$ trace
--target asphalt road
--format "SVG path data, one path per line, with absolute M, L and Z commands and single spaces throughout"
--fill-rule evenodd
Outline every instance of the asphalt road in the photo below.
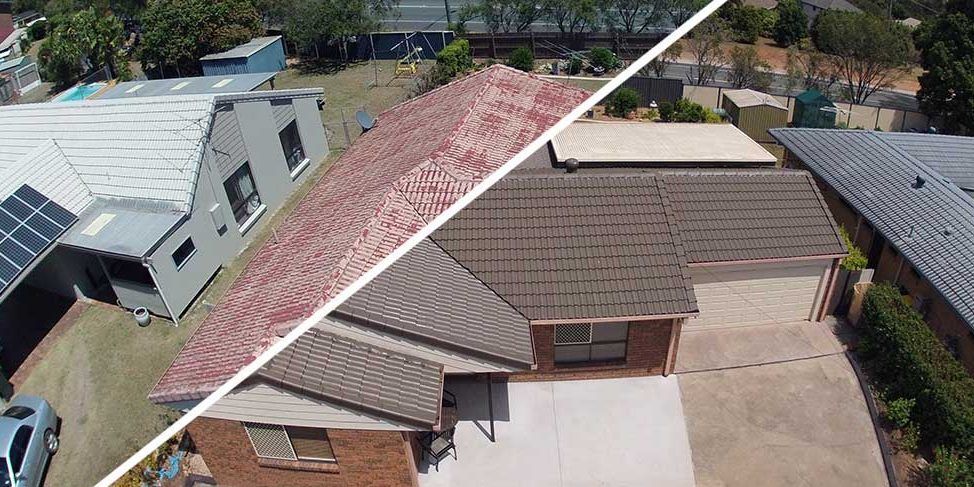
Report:
M 880 90 L 869 97 L 863 105 L 905 110 L 918 111 L 915 95 L 894 91 Z M 787 90 L 784 76 L 775 74 L 769 90 L 770 94 L 781 95 L 790 95 L 794 96 L 800 94 L 802 90 Z M 667 68 L 666 77 L 681 78 L 686 82 L 691 71 L 692 65 L 674 63 Z M 719 81 L 716 85 L 731 88 L 730 84 L 725 82 L 729 77 L 730 69 L 721 69 L 717 77 Z

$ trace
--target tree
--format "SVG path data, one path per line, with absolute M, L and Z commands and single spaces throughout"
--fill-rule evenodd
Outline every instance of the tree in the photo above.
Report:
M 662 78 L 664 76 L 668 66 L 678 59 L 682 53 L 683 47 L 680 42 L 676 42 L 663 51 L 660 55 L 653 59 L 644 67 L 640 71 L 640 75 L 646 76 L 653 75 L 658 78 Z
M 599 12 L 597 0 L 543 0 L 542 5 L 545 18 L 556 25 L 562 33 L 574 33 L 597 29 L 599 22 Z
M 207 54 L 223 51 L 247 41 L 260 33 L 260 16 L 249 0 L 161 0 L 151 3 L 142 16 L 142 36 L 139 54 L 143 70 L 161 69 L 174 69 L 179 77 L 200 74 L 198 59 Z
M 640 97 L 638 92 L 631 88 L 620 88 L 611 95 L 606 106 L 606 113 L 615 117 L 624 118 L 635 111 L 638 107 Z
M 696 85 L 703 85 L 712 83 L 715 79 L 717 74 L 726 64 L 726 57 L 722 45 L 726 38 L 726 27 L 724 21 L 718 17 L 710 17 L 699 24 L 692 32 L 686 42 L 687 48 L 695 62 L 686 77 L 690 83 Z
M 669 17 L 673 26 L 678 27 L 687 21 L 708 3 L 706 0 L 666 0 L 666 13 Z
M 745 5 L 730 10 L 728 14 L 729 26 L 733 34 L 735 41 L 745 43 L 752 44 L 756 43 L 764 27 L 764 10 L 750 5 Z
M 44 42 L 39 52 L 39 59 L 44 77 L 54 81 L 56 85 L 64 87 L 73 83 L 88 70 L 93 70 L 108 66 L 113 76 L 126 80 L 131 74 L 126 60 L 122 57 L 120 48 L 124 38 L 124 29 L 121 21 L 111 15 L 102 15 L 96 12 L 94 8 L 88 8 L 77 13 L 61 22 Z
M 319 42 L 332 42 L 338 47 L 342 60 L 347 60 L 347 46 L 353 37 L 377 30 L 381 27 L 381 19 L 397 8 L 398 0 L 290 0 L 279 7 L 287 10 L 281 14 L 285 33 L 291 41 L 305 48 L 314 48 L 317 56 Z
M 921 65 L 924 71 L 920 78 L 920 87 L 917 96 L 921 110 L 932 117 L 940 117 L 945 132 L 966 135 L 974 134 L 974 20 L 960 12 L 948 12 L 929 22 L 925 22 L 916 33 L 916 41 L 921 53 Z
M 667 3 L 661 0 L 603 0 L 601 9 L 603 13 L 605 24 L 610 30 L 628 33 L 641 33 L 649 27 L 656 25 L 667 13 L 668 7 Z
M 523 47 L 519 47 L 514 49 L 506 63 L 509 66 L 525 72 L 532 72 L 534 68 L 534 56 L 530 49 Z
M 493 33 L 502 32 L 522 32 L 530 30 L 531 25 L 540 18 L 543 11 L 537 8 L 537 3 L 533 0 L 482 0 L 478 6 L 479 12 L 489 31 Z
M 796 88 L 804 90 L 814 89 L 831 98 L 834 86 L 839 80 L 830 57 L 814 49 L 800 50 L 795 45 L 788 49 L 786 64 L 786 84 L 789 91 Z
M 860 105 L 871 95 L 880 89 L 888 87 L 904 73 L 914 55 L 914 49 L 909 30 L 898 23 L 863 13 L 829 10 L 819 14 L 816 20 L 812 40 L 818 49 L 831 57 L 837 73 L 844 84 L 850 100 Z
M 596 47 L 589 50 L 589 61 L 592 67 L 603 70 L 603 72 L 607 72 L 619 66 L 620 64 L 618 57 L 610 50 L 606 48 Z
M 781 47 L 789 47 L 808 35 L 808 19 L 797 0 L 781 0 L 776 7 L 778 17 L 773 30 L 773 38 Z
M 735 46 L 730 52 L 730 77 L 729 81 L 735 89 L 747 88 L 762 91 L 767 90 L 772 78 L 771 67 L 769 63 L 760 58 L 757 51 L 753 46 L 739 47 Z

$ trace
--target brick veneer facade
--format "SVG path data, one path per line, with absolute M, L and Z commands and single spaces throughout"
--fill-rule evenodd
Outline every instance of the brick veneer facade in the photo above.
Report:
M 271 466 L 269 462 L 259 462 L 241 422 L 201 417 L 189 424 L 188 431 L 219 486 L 234 487 L 288 486 L 293 487 L 408 487 L 417 485 L 416 454 L 413 450 L 412 434 L 395 431 L 345 430 L 329 429 L 328 435 L 338 463 L 327 472 L 298 470 L 286 466 L 289 462 L 277 462 L 282 465 Z
M 532 337 L 537 366 L 535 371 L 511 374 L 510 381 L 586 379 L 627 377 L 651 375 L 659 375 L 667 372 L 668 356 L 675 360 L 675 349 L 678 345 L 678 338 L 673 335 L 679 333 L 678 320 L 660 320 L 631 321 L 628 328 L 626 359 L 623 361 L 589 365 L 585 364 L 554 364 L 554 325 L 531 325 Z M 674 349 L 671 355 L 671 344 Z

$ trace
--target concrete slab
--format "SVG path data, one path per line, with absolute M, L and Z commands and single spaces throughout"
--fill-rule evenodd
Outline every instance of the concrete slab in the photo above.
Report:
M 693 454 L 694 473 L 698 487 L 758 486 L 883 486 L 886 482 L 880 451 L 867 409 L 856 378 L 845 357 L 840 354 L 789 362 L 716 371 L 679 374 L 684 411 Z
M 681 334 L 675 369 L 676 373 L 692 371 L 709 370 L 799 359 L 841 352 L 843 347 L 836 339 L 828 325 L 823 322 L 801 322 L 720 329 L 685 331 Z
M 627 486 L 663 485 L 672 486 L 694 486 L 693 469 L 677 379 L 671 376 L 602 380 L 554 382 L 494 383 L 495 443 L 490 442 L 486 406 L 486 384 L 469 379 L 448 378 L 446 388 L 457 395 L 461 420 L 456 429 L 457 458 L 444 459 L 438 471 L 421 467 L 419 479 L 421 487 L 530 485 L 536 487 Z

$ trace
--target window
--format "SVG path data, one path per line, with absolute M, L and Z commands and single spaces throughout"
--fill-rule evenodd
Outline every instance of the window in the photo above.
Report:
M 292 120 L 279 134 L 280 141 L 283 148 L 288 169 L 293 173 L 303 163 L 306 158 L 301 142 L 296 123 L 296 120 Z
M 196 251 L 195 246 L 191 238 L 187 238 L 172 254 L 172 258 L 177 269 L 181 269 L 188 259 L 194 255 Z
M 3 412 L 2 416 L 14 418 L 20 420 L 25 419 L 36 412 L 30 408 L 22 406 L 14 406 L 9 408 Z
M 246 161 L 242 166 L 233 173 L 224 183 L 224 185 L 233 213 L 238 225 L 243 226 L 249 219 L 253 215 L 259 211 L 261 207 L 261 201 L 254 182 L 249 165 Z
M 258 457 L 277 459 L 334 462 L 335 458 L 325 429 L 256 423 L 244 423 L 245 428 Z
M 11 468 L 15 474 L 19 474 L 27 451 L 31 435 L 33 432 L 33 428 L 25 425 L 20 427 L 16 433 L 11 444 L 9 454 Z
M 628 322 L 610 322 L 593 324 L 586 323 L 580 324 L 567 324 L 555 325 L 554 350 L 554 363 L 602 362 L 625 359 L 628 333 Z

